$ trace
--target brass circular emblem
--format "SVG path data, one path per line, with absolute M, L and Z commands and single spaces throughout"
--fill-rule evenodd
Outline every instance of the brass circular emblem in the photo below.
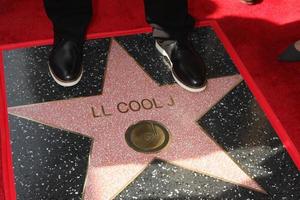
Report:
M 136 151 L 146 153 L 150 153 L 157 152 L 161 150 L 168 144 L 169 140 L 169 133 L 168 131 L 162 124 L 155 121 L 145 120 L 146 121 L 141 121 L 129 127 L 126 132 L 125 137 L 127 144 Z

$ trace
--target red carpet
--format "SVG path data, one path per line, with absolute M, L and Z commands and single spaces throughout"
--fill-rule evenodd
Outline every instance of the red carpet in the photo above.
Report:
M 264 95 L 281 123 L 300 152 L 300 70 L 300 63 L 286 64 L 280 63 L 276 61 L 278 54 L 290 43 L 300 38 L 300 0 L 263 0 L 260 4 L 253 6 L 248 6 L 241 3 L 237 0 L 190 0 L 190 7 L 191 12 L 198 20 L 211 19 L 216 19 L 231 42 L 240 57 Z M 34 40 L 47 39 L 52 37 L 51 27 L 50 23 L 46 17 L 42 5 L 42 1 L 30 0 L 0 0 L 0 45 Z M 128 0 L 125 2 L 122 0 L 100 0 L 94 2 L 94 18 L 88 33 L 98 33 L 129 30 L 148 26 L 144 19 L 143 0 Z M 2 178 L 0 177 L 0 187 Z M 0 188 L 0 198 L 1 196 L 1 186 Z

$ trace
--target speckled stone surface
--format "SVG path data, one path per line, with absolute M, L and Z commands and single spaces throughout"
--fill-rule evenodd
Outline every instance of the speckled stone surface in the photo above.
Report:
M 83 60 L 84 72 L 82 79 L 78 85 L 69 88 L 65 88 L 55 83 L 50 74 L 48 68 L 48 58 L 51 48 L 50 46 L 43 46 L 4 51 L 4 56 L 3 54 L 7 90 L 8 106 L 15 106 L 64 99 L 76 97 L 96 95 L 100 93 L 102 88 L 103 73 L 105 68 L 109 45 L 109 39 L 101 39 L 99 40 L 91 40 L 85 43 Z
M 13 148 L 13 159 L 15 179 L 17 195 L 17 200 L 68 200 L 72 199 L 77 200 L 81 199 L 83 192 L 83 188 L 87 172 L 86 171 L 89 159 L 90 148 L 92 141 L 90 138 L 82 136 L 65 131 L 57 129 L 31 121 L 13 116 L 9 116 L 12 150 Z
M 143 200 L 166 199 L 204 199 L 219 200 L 224 199 L 247 200 L 268 200 L 268 195 L 239 186 L 202 174 L 185 169 L 168 163 L 162 160 L 156 159 L 132 182 L 114 199 L 119 200 L 132 200 L 136 199 Z
M 50 47 L 37 47 L 7 51 L 4 54 L 9 113 L 24 117 L 10 116 L 10 123 L 15 175 L 18 196 L 20 200 L 43 199 L 59 200 L 80 199 L 101 199 L 104 191 L 117 195 L 116 199 L 138 199 L 142 200 L 163 199 L 242 199 L 299 200 L 299 174 L 272 128 L 245 85 L 241 85 L 228 94 L 223 100 L 210 110 L 217 100 L 223 97 L 219 90 L 231 88 L 240 82 L 234 65 L 220 42 L 211 28 L 206 27 L 195 30 L 191 37 L 194 45 L 208 66 L 209 87 L 207 91 L 212 93 L 200 96 L 178 89 L 165 65 L 153 46 L 154 40 L 147 34 L 118 37 L 117 40 L 129 54 L 124 54 L 121 47 L 116 51 L 110 50 L 116 59 L 110 58 L 117 71 L 107 72 L 104 86 L 103 75 L 106 68 L 110 39 L 88 41 L 85 50 L 85 74 L 78 86 L 66 89 L 59 86 L 50 78 L 47 67 L 47 57 Z M 174 91 L 169 94 L 175 94 L 175 105 L 171 110 L 167 107 L 137 112 L 130 112 L 127 117 L 120 118 L 119 123 L 130 125 L 138 120 L 149 118 L 166 123 L 167 127 L 179 127 L 191 133 L 192 143 L 185 139 L 179 140 L 178 144 L 185 144 L 186 148 L 179 153 L 180 148 L 174 148 L 174 153 L 169 149 L 170 159 L 160 158 L 168 161 L 155 160 L 149 166 L 148 164 L 155 155 L 141 155 L 133 153 L 123 153 L 130 150 L 117 135 L 106 135 L 107 140 L 102 139 L 103 127 L 114 126 L 116 121 L 108 118 L 118 119 L 119 114 L 110 108 L 119 102 L 154 98 L 165 101 L 169 91 Z M 86 190 L 88 194 L 82 195 L 87 167 L 88 157 L 92 155 L 90 137 L 85 137 L 61 130 L 56 127 L 64 127 L 72 132 L 86 133 L 94 138 L 99 137 L 99 146 L 93 146 L 95 165 L 90 164 L 91 178 L 86 188 L 93 186 L 93 190 Z M 91 106 L 98 108 L 103 105 L 108 114 L 83 123 L 83 119 L 89 119 Z M 140 70 L 127 70 L 120 65 L 142 67 L 152 79 Z M 187 170 L 188 166 L 198 166 L 198 172 Z M 267 195 L 248 188 L 265 189 Z M 200 104 L 193 108 L 190 103 L 191 98 Z M 140 65 L 134 64 L 127 56 L 132 56 Z M 122 134 L 127 127 L 120 127 L 117 133 Z M 148 84 L 153 79 L 162 86 Z M 30 117 L 34 117 L 39 123 L 26 120 Z M 199 120 L 200 129 L 197 122 L 201 114 L 208 113 Z M 106 100 L 99 97 L 109 93 Z M 169 117 L 173 111 L 175 119 Z M 176 107 L 178 102 L 185 106 Z M 122 185 L 121 189 L 116 190 L 116 186 Z M 183 101 L 178 101 L 176 97 L 181 97 Z M 220 161 L 225 157 L 228 162 Z M 198 143 L 197 137 L 203 139 Z M 80 114 L 79 120 L 74 119 Z M 137 177 L 132 183 L 132 177 Z M 55 101 L 64 99 L 68 101 Z M 156 112 L 161 109 L 163 113 Z M 139 77 L 134 79 L 135 74 Z
M 107 70 L 102 94 L 90 97 L 72 99 L 63 101 L 57 101 L 31 105 L 14 107 L 9 107 L 8 112 L 15 115 L 30 119 L 46 124 L 86 135 L 94 139 L 85 191 L 85 200 L 102 200 L 111 199 L 142 171 L 155 158 L 159 158 L 185 168 L 200 172 L 204 172 L 234 183 L 247 186 L 262 191 L 261 187 L 242 171 L 219 146 L 214 143 L 197 124 L 199 115 L 203 115 L 237 85 L 243 80 L 239 75 L 228 76 L 208 80 L 208 86 L 206 90 L 200 93 L 192 93 L 185 90 L 176 84 L 160 86 L 153 81 L 138 65 L 134 59 L 128 55 L 122 47 L 113 40 L 107 63 Z M 125 138 L 126 129 L 140 120 L 154 120 L 164 124 L 170 132 L 170 140 L 167 147 L 156 153 L 146 154 L 135 151 L 127 145 Z M 143 99 L 148 99 L 148 107 L 150 101 L 150 109 L 146 109 L 142 106 L 137 106 Z M 101 110 L 101 106 L 105 110 L 106 116 Z M 154 107 L 153 98 L 158 106 Z M 93 115 L 91 107 L 96 110 Z M 171 95 L 174 103 L 169 99 Z M 135 102 L 134 105 L 128 102 Z
M 198 53 L 200 54 L 208 68 L 207 73 L 207 78 L 214 78 L 229 75 L 233 75 L 238 73 L 235 66 L 223 45 L 220 41 L 211 27 L 204 27 L 195 29 L 189 37 Z M 141 34 L 137 35 L 133 35 L 118 37 L 116 39 L 128 52 L 154 80 L 161 84 L 165 84 L 174 83 L 172 76 L 168 68 L 164 63 L 162 57 L 158 52 L 155 47 L 155 40 L 151 36 L 151 34 Z
M 216 140 L 241 167 L 244 171 L 260 184 L 268 193 L 270 197 L 275 200 L 300 200 L 300 174 L 272 127 L 251 93 L 245 84 L 246 83 L 242 83 L 231 92 L 214 107 L 199 121 L 200 124 L 214 140 Z

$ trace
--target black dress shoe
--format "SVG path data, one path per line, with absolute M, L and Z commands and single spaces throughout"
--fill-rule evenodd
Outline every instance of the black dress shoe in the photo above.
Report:
M 173 76 L 176 82 L 182 87 L 187 90 L 191 92 L 199 92 L 203 91 L 206 87 L 207 80 L 206 79 L 206 67 L 203 61 L 200 56 L 196 52 L 190 43 L 186 40 L 181 41 L 161 40 L 156 40 L 156 47 L 161 54 L 163 55 L 165 63 L 169 66 Z
M 279 57 L 278 59 L 279 61 L 288 62 L 295 62 L 300 61 L 300 51 L 296 49 L 295 44 L 291 44 Z
M 83 42 L 78 42 L 61 38 L 55 38 L 54 46 L 51 52 L 49 59 L 49 67 L 50 73 L 53 78 L 55 82 L 62 86 L 67 87 L 73 86 L 77 84 L 80 80 L 82 76 L 83 71 L 82 64 L 82 48 Z

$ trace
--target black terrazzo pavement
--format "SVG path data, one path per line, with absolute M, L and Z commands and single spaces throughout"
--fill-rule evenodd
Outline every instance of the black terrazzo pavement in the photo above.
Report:
M 162 57 L 156 49 L 155 46 L 155 41 L 151 35 L 152 34 L 140 34 L 138 35 L 133 35 L 117 37 L 116 39 L 141 66 L 154 80 L 161 84 L 169 84 L 175 82 L 172 77 L 171 73 L 168 68 L 164 63 Z M 194 30 L 194 32 L 190 35 L 190 39 L 198 53 L 200 54 L 208 68 L 207 73 L 207 78 L 214 78 L 224 76 L 238 74 L 237 70 L 229 55 L 221 42 L 218 38 L 215 33 L 211 27 L 202 27 Z
M 81 199 L 84 184 L 86 176 L 90 150 L 92 139 L 65 131 L 57 129 L 21 118 L 10 115 L 9 118 L 11 141 L 13 152 L 13 162 L 17 196 L 17 200 L 77 200 Z
M 102 90 L 103 77 L 105 68 L 109 45 L 109 39 L 102 39 L 98 40 L 90 40 L 85 43 L 83 60 L 84 72 L 82 80 L 75 86 L 67 88 L 61 87 L 52 80 L 48 68 L 48 56 L 52 46 L 43 46 L 4 51 L 4 63 L 7 91 L 8 105 L 9 107 L 71 98 L 75 97 L 90 96 L 100 94 Z M 170 72 L 163 62 L 161 56 L 155 48 L 153 39 L 150 34 L 140 34 L 137 35 L 117 37 L 116 40 L 127 50 L 129 54 L 135 58 L 149 75 L 160 84 L 166 84 L 175 83 Z M 191 39 L 196 49 L 203 58 L 208 67 L 208 78 L 212 78 L 217 77 L 236 74 L 237 71 L 231 59 L 220 41 L 217 37 L 212 28 L 209 27 L 197 28 L 191 35 Z
M 300 173 L 289 156 L 268 120 L 244 82 L 228 94 L 199 121 L 200 124 L 215 141 L 225 149 L 232 158 L 244 171 L 267 191 L 271 199 L 278 200 L 300 200 Z
M 101 93 L 102 89 L 103 74 L 104 74 L 110 41 L 109 39 L 102 39 L 98 40 L 90 40 L 85 43 L 83 61 L 84 71 L 82 79 L 76 86 L 66 88 L 59 85 L 52 79 L 48 69 L 48 56 L 52 47 L 50 46 L 44 46 L 27 48 L 4 51 L 4 63 L 6 82 L 6 88 L 9 107 L 43 102 L 85 96 L 92 96 Z
M 198 122 L 206 129 L 208 134 L 217 141 L 241 167 L 247 173 L 253 178 L 268 192 L 268 196 L 245 188 L 175 166 L 159 160 L 154 161 L 145 171 L 118 195 L 117 199 L 218 199 L 253 199 L 300 200 L 299 173 L 274 131 L 245 84 L 243 83 L 231 92 Z M 91 143 L 91 139 L 10 115 L 10 123 L 16 185 L 18 198 L 22 200 L 41 199 L 62 200 L 81 199 L 86 170 Z M 85 46 L 85 53 L 84 62 L 85 72 L 82 80 L 77 86 L 67 89 L 57 85 L 51 78 L 48 71 L 47 60 L 50 47 L 46 46 L 12 50 L 4 52 L 5 72 L 7 88 L 8 107 L 85 96 L 91 96 L 101 93 L 103 77 L 107 58 L 110 39 L 89 40 Z M 169 84 L 174 82 L 172 76 L 154 46 L 154 41 L 149 34 L 117 37 L 117 41 L 134 57 L 151 77 L 161 84 Z M 191 37 L 192 42 L 208 66 L 208 78 L 232 75 L 238 73 L 228 54 L 211 27 L 204 27 L 194 31 Z
M 136 199 L 143 200 L 166 199 L 202 199 L 219 200 L 223 199 L 248 200 L 267 200 L 267 196 L 263 193 L 253 191 L 212 177 L 184 169 L 157 159 L 152 162 L 136 179 L 115 198 L 117 200 L 131 200 Z

